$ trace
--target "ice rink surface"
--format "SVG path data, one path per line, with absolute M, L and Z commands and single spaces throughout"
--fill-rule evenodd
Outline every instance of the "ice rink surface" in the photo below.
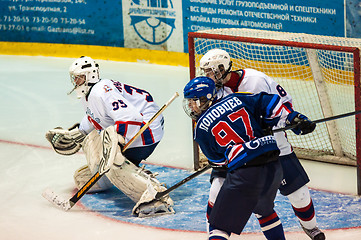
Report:
M 83 113 L 82 108 L 76 98 L 65 94 L 72 89 L 69 78 L 68 68 L 74 59 L 42 57 L 14 56 L 0 56 L 0 108 L 1 112 L 0 125 L 0 174 L 2 178 L 0 186 L 0 239 L 18 240 L 39 239 L 108 239 L 153 240 L 207 239 L 207 234 L 203 231 L 178 230 L 170 229 L 166 223 L 161 227 L 146 226 L 140 221 L 134 223 L 112 218 L 88 205 L 85 201 L 75 206 L 69 211 L 65 212 L 53 206 L 41 197 L 41 193 L 47 186 L 66 198 L 70 198 L 74 192 L 73 172 L 87 161 L 82 153 L 71 156 L 62 156 L 53 152 L 44 137 L 46 131 L 57 126 L 68 127 L 81 120 Z M 183 86 L 189 79 L 188 67 L 161 66 L 144 63 L 126 63 L 106 61 L 99 61 L 101 77 L 115 79 L 148 90 L 161 106 L 176 92 L 182 93 Z M 185 171 L 192 168 L 191 123 L 183 111 L 180 97 L 164 112 L 166 133 L 163 140 L 149 159 L 150 164 L 173 166 Z M 361 201 L 359 197 L 355 197 L 356 179 L 356 172 L 354 168 L 310 162 L 302 162 L 310 176 L 312 188 L 350 194 L 350 204 Z M 344 239 L 351 240 L 361 239 L 361 222 L 350 228 L 325 229 L 327 239 L 334 240 Z M 287 239 L 296 240 L 310 239 L 300 230 L 286 232 Z M 231 239 L 265 239 L 260 232 L 243 234 L 239 236 L 232 236 Z M 331 207 L 327 212 L 327 206 L 318 219 L 322 220 L 322 214 L 336 214 Z M 360 208 L 355 207 L 355 215 L 361 215 Z M 184 177 L 180 174 L 172 182 Z M 188 219 L 188 224 L 193 225 L 192 219 Z M 195 190 L 206 192 L 207 188 Z

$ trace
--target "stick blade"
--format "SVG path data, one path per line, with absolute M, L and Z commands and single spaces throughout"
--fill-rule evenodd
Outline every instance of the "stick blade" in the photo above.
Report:
M 72 206 L 69 200 L 66 200 L 61 197 L 53 192 L 51 189 L 46 189 L 42 192 L 42 196 L 46 199 L 51 203 L 61 209 L 65 211 L 66 211 L 70 210 Z

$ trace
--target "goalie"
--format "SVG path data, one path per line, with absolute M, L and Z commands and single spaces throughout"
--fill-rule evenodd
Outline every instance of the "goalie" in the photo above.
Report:
M 74 91 L 81 100 L 86 114 L 80 123 L 75 125 L 67 130 L 59 127 L 48 131 L 45 136 L 56 152 L 63 155 L 71 155 L 77 153 L 82 147 L 88 163 L 75 171 L 74 176 L 75 184 L 79 190 L 97 171 L 105 174 L 88 192 L 96 192 L 103 191 L 115 186 L 136 203 L 133 209 L 133 214 L 140 217 L 174 213 L 172 200 L 168 195 L 159 200 L 154 201 L 155 194 L 166 189 L 156 178 L 154 174 L 140 166 L 141 161 L 147 159 L 152 153 L 162 138 L 164 131 L 163 126 L 164 120 L 162 115 L 155 119 L 143 133 L 122 153 L 122 148 L 129 140 L 133 138 L 143 125 L 150 120 L 159 109 L 149 92 L 117 81 L 99 78 L 99 66 L 91 57 L 81 57 L 74 61 L 69 70 L 71 81 L 74 87 L 68 94 Z

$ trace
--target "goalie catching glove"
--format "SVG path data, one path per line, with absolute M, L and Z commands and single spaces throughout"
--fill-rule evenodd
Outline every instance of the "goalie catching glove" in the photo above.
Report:
M 63 155 L 70 155 L 74 154 L 79 151 L 86 136 L 86 135 L 81 132 L 80 131 L 78 127 L 79 127 L 79 123 L 77 123 L 67 130 L 60 127 L 57 127 L 48 131 L 45 136 L 47 140 L 51 143 L 52 147 L 55 151 L 56 152 Z
M 291 129 L 295 134 L 300 135 L 305 135 L 309 133 L 313 132 L 316 127 L 316 123 L 315 123 L 310 120 L 304 115 L 296 111 L 293 111 L 287 116 L 286 125 L 295 125 L 295 128 Z

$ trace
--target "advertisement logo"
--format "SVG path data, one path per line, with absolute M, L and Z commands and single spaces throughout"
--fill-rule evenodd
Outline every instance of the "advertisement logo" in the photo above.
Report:
M 252 149 L 253 150 L 259 147 L 259 146 L 263 146 L 267 144 L 275 144 L 276 142 L 274 136 L 268 135 L 270 136 L 266 136 L 259 138 L 254 139 L 249 142 L 246 142 L 245 145 L 248 149 Z
M 163 43 L 169 39 L 173 32 L 175 28 L 176 10 L 174 10 L 173 4 L 171 0 L 133 0 L 129 9 L 129 14 L 131 21 L 131 25 L 134 29 L 138 36 L 144 41 L 149 44 L 155 45 L 159 45 Z

